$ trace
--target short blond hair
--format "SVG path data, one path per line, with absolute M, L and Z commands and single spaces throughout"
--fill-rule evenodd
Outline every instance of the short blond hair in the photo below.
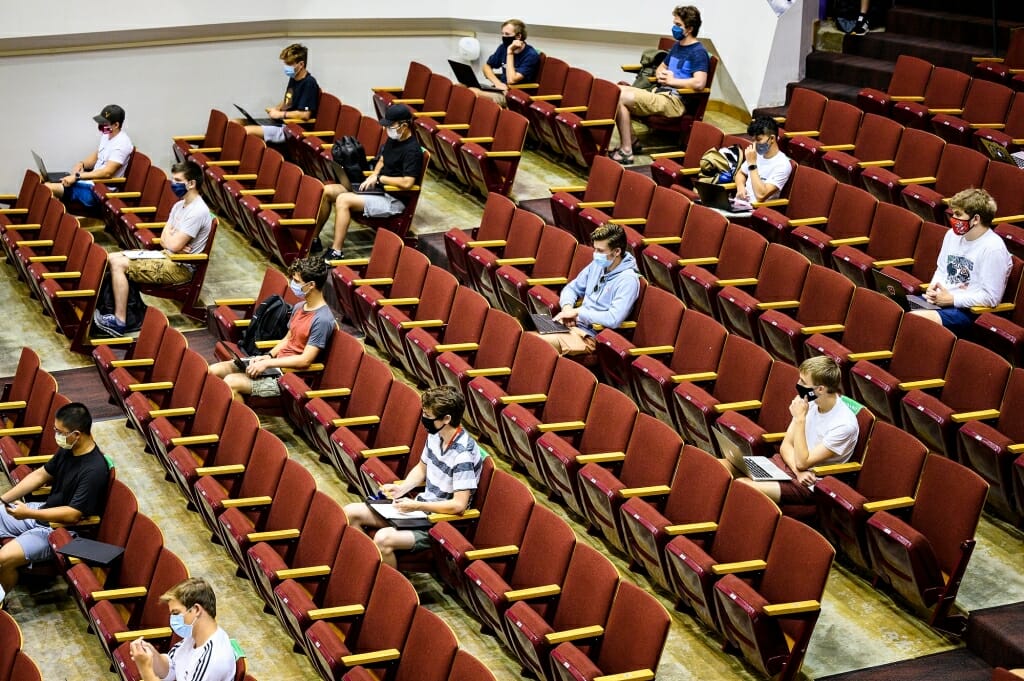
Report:
M 174 586 L 160 597 L 161 602 L 178 601 L 188 609 L 198 604 L 212 617 L 216 619 L 216 597 L 211 585 L 203 578 L 188 578 Z
M 294 43 L 283 49 L 278 58 L 291 66 L 300 61 L 305 65 L 307 63 L 308 51 L 307 47 L 299 43 Z
M 829 393 L 841 393 L 841 370 L 839 366 L 832 358 L 825 356 L 814 356 L 801 363 L 799 367 L 799 373 L 809 375 L 814 386 L 820 385 L 825 387 Z
M 950 200 L 949 205 L 951 209 L 961 211 L 971 217 L 978 215 L 982 223 L 986 226 L 990 226 L 997 211 L 997 204 L 994 198 L 984 189 L 976 188 L 968 188 L 957 193 Z
M 525 41 L 527 38 L 527 31 L 525 23 L 519 19 L 508 19 L 502 23 L 502 27 L 508 25 L 512 26 L 515 31 L 515 33 L 521 40 Z

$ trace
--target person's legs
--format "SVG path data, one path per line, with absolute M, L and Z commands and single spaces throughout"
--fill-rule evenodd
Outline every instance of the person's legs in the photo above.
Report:
M 354 210 L 362 211 L 365 203 L 363 196 L 351 192 L 347 192 L 339 195 L 335 203 L 335 229 L 333 237 L 331 250 L 339 253 L 343 251 L 343 246 L 351 221 L 351 215 Z
M 239 371 L 232 360 L 214 363 L 210 365 L 208 370 L 210 374 L 222 378 L 231 390 L 233 399 L 241 401 L 245 395 L 252 394 L 253 390 L 252 386 L 253 382 L 245 373 Z
M 635 101 L 635 94 L 637 89 L 630 86 L 620 86 L 620 97 L 615 119 L 620 141 L 618 150 L 622 158 L 632 156 L 633 139 L 631 123 L 631 108 Z
M 22 566 L 29 563 L 19 542 L 16 539 L 9 542 L 0 549 L 0 589 L 1 587 L 5 595 L 0 595 L 0 605 L 7 593 L 16 585 L 18 578 L 18 569 Z
M 414 532 L 407 530 L 401 530 L 388 526 L 377 531 L 373 538 L 375 543 L 380 551 L 383 562 L 393 567 L 397 567 L 396 551 L 407 551 L 413 548 L 416 543 L 416 536 Z
M 64 185 L 59 182 L 46 182 L 45 185 L 51 192 L 53 196 L 59 199 L 63 197 L 65 189 Z
M 740 477 L 735 479 L 741 483 L 745 484 L 754 488 L 766 495 L 776 504 L 780 503 L 782 495 L 779 483 L 774 481 L 757 481 L 744 477 Z
M 569 332 L 565 333 L 537 334 L 546 342 L 562 355 L 572 355 L 593 353 L 596 349 L 596 342 L 593 338 L 574 326 Z
M 263 126 L 257 125 L 244 125 L 245 131 L 247 135 L 253 135 L 262 138 L 264 137 Z M 235 120 L 241 124 L 244 124 L 245 119 L 237 119 Z
M 129 284 L 127 273 L 131 260 L 121 252 L 108 253 L 108 265 L 110 273 L 112 291 L 114 298 L 114 315 L 117 321 L 124 326 L 127 313 L 127 300 L 129 292 Z

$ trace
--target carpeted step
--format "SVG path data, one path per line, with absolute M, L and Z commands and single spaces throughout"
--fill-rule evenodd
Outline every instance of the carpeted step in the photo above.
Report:
M 865 36 L 846 36 L 844 43 L 844 53 L 894 62 L 902 54 L 918 57 L 939 66 L 971 72 L 974 67 L 971 57 L 983 54 L 985 50 L 979 47 L 952 43 L 948 40 L 932 39 L 887 31 L 879 33 L 870 33 Z
M 805 75 L 807 79 L 833 82 L 854 86 L 858 89 L 869 87 L 885 91 L 890 81 L 895 63 L 865 56 L 852 55 L 825 51 L 814 51 L 806 57 Z
M 983 660 L 964 648 L 917 658 L 824 677 L 818 677 L 818 681 L 990 681 L 992 668 Z
M 991 15 L 982 17 L 965 14 L 921 9 L 914 7 L 897 6 L 889 11 L 886 24 L 888 32 L 912 35 L 920 37 L 941 39 L 950 43 L 976 46 L 984 53 L 991 54 L 992 42 L 992 26 Z M 1011 20 L 1002 15 L 997 24 L 997 32 L 1000 50 L 1004 52 L 1008 43 L 1010 30 L 1015 26 L 1019 26 L 1024 19 Z
M 1024 602 L 1008 605 L 972 611 L 969 617 L 965 640 L 968 647 L 991 665 L 1012 668 L 1024 667 Z
M 861 90 L 862 86 L 808 78 L 796 82 L 792 82 L 787 85 L 787 103 L 791 98 L 792 90 L 797 87 L 809 89 L 820 93 L 831 99 L 835 99 L 852 104 L 856 104 L 857 93 Z M 889 85 L 887 80 L 885 86 Z
M 928 11 L 957 13 L 963 15 L 991 19 L 993 11 L 993 0 L 981 0 L 971 3 L 963 2 L 963 0 L 900 0 L 898 6 L 902 8 L 915 8 Z M 1005 20 L 1024 21 L 1024 4 L 1017 0 L 995 0 L 996 16 Z

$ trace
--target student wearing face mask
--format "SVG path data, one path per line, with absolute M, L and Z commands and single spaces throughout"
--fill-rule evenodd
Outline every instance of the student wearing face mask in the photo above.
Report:
M 268 370 L 288 368 L 300 371 L 309 367 L 327 346 L 336 326 L 335 319 L 323 296 L 323 291 L 328 275 L 327 264 L 318 257 L 312 256 L 294 261 L 289 268 L 291 292 L 301 300 L 294 305 L 288 324 L 288 333 L 267 353 L 246 358 L 245 370 L 240 369 L 233 360 L 210 364 L 209 372 L 224 379 L 232 391 L 234 399 L 241 400 L 246 395 L 272 398 L 281 394 L 277 378 L 280 372 L 271 371 L 267 376 Z
M 592 235 L 594 258 L 560 293 L 561 311 L 552 318 L 570 328 L 568 332 L 541 334 L 542 338 L 563 355 L 586 354 L 595 352 L 596 346 L 594 323 L 614 330 L 625 321 L 638 297 L 640 289 L 638 270 L 634 256 L 626 251 L 626 239 L 624 231 L 620 225 L 606 224 L 595 229 Z
M 216 622 L 217 607 L 215 594 L 211 586 L 202 578 L 189 578 L 171 588 L 160 600 L 168 605 L 170 629 L 182 639 L 165 654 L 159 653 L 152 644 L 141 638 L 131 641 L 129 650 L 143 681 L 232 681 L 235 676 L 235 654 L 229 636 Z
M 833 359 L 821 355 L 806 360 L 799 366 L 799 380 L 794 397 L 789 408 L 792 418 L 778 452 L 771 459 L 791 477 L 792 481 L 756 481 L 739 476 L 739 472 L 725 459 L 721 460 L 739 480 L 760 490 L 778 504 L 803 504 L 810 503 L 817 478 L 811 469 L 816 466 L 847 462 L 852 455 L 859 436 L 859 426 L 856 415 L 841 395 L 841 369 Z
M 115 104 L 105 106 L 100 114 L 93 117 L 100 134 L 98 149 L 87 157 L 74 165 L 70 174 L 62 178 L 60 182 L 49 182 L 45 184 L 54 196 L 68 202 L 73 202 L 89 207 L 96 205 L 98 199 L 91 189 L 94 182 L 106 179 L 123 177 L 134 146 L 128 135 L 122 129 L 125 117 L 123 108 Z
M 938 258 L 935 272 L 924 297 L 930 302 L 942 308 L 938 310 L 916 310 L 911 313 L 923 316 L 946 327 L 959 336 L 965 335 L 973 326 L 977 316 L 968 309 L 973 306 L 993 307 L 1002 301 L 1012 265 L 1011 258 L 1004 242 L 991 228 L 997 209 L 996 201 L 983 189 L 969 188 L 951 197 L 948 211 L 950 230 L 945 234 Z
M 527 43 L 527 31 L 525 23 L 518 19 L 509 19 L 501 25 L 501 42 L 493 53 L 486 61 L 482 69 L 485 76 L 491 84 L 502 92 L 483 91 L 473 87 L 475 94 L 488 97 L 503 107 L 506 105 L 504 93 L 508 91 L 509 87 L 516 84 L 536 82 L 540 59 L 538 51 Z
M 418 141 L 412 131 L 413 111 L 405 104 L 393 104 L 386 109 L 385 117 L 379 121 L 385 129 L 388 137 L 380 149 L 373 170 L 355 190 L 349 185 L 346 177 L 342 174 L 342 184 L 327 184 L 324 189 L 323 202 L 335 201 L 335 224 L 331 248 L 324 251 L 323 259 L 328 262 L 342 259 L 344 243 L 350 224 L 352 211 L 361 211 L 365 217 L 388 217 L 401 213 L 405 207 L 399 199 L 389 193 L 389 189 L 408 190 L 414 186 L 422 171 L 423 154 Z
M 73 525 L 85 517 L 99 514 L 103 509 L 108 479 L 108 463 L 91 436 L 92 416 L 84 404 L 73 402 L 63 406 L 55 413 L 54 436 L 59 451 L 41 467 L 28 474 L 21 482 L 0 495 L 0 538 L 14 538 L 0 549 L 0 608 L 6 595 L 17 583 L 17 569 L 22 565 L 53 559 L 53 553 L 48 543 L 52 522 Z M 46 485 L 50 485 L 51 490 L 45 501 L 24 503 L 23 498 Z
M 462 394 L 452 386 L 439 386 L 424 391 L 421 397 L 421 421 L 428 434 L 420 462 L 409 472 L 401 483 L 381 485 L 380 494 L 393 500 L 394 506 L 401 512 L 421 511 L 428 513 L 461 514 L 469 507 L 478 486 L 483 463 L 483 454 L 478 444 L 461 425 L 465 404 Z M 399 530 L 391 526 L 365 503 L 353 503 L 345 506 L 344 510 L 350 526 L 371 532 L 384 562 L 396 567 L 396 551 L 423 550 L 430 546 L 428 530 Z M 415 497 L 408 496 L 419 487 L 424 487 Z
M 171 167 L 171 188 L 180 200 L 173 205 L 160 235 L 160 243 L 165 253 L 182 254 L 201 253 L 206 247 L 212 226 L 212 216 L 199 191 L 203 178 L 202 168 L 193 161 L 187 160 Z M 130 282 L 158 285 L 176 285 L 190 282 L 195 270 L 195 264 L 165 258 L 134 258 L 131 252 L 113 252 L 107 255 L 114 302 L 114 312 L 106 314 L 95 314 L 93 324 L 110 335 L 119 336 L 127 332 L 126 319 Z
M 315 117 L 319 99 L 320 91 L 317 81 L 307 70 L 308 49 L 297 42 L 283 49 L 278 57 L 283 63 L 283 73 L 289 79 L 281 102 L 274 106 L 264 109 L 272 121 L 304 121 Z M 244 125 L 247 133 L 261 137 L 270 143 L 284 144 L 285 138 L 283 125 L 256 125 L 246 124 L 246 119 L 235 119 L 238 123 Z
M 736 199 L 748 204 L 777 198 L 788 180 L 792 170 L 789 158 L 780 149 L 778 143 L 779 128 L 775 120 L 766 116 L 757 116 L 748 126 L 747 132 L 754 142 L 745 149 L 745 162 L 741 162 L 734 177 L 737 186 Z

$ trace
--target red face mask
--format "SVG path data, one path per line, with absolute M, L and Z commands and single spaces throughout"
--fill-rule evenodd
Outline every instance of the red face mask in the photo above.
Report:
M 109 134 L 112 130 L 111 125 L 107 124 L 98 124 L 98 130 L 103 134 Z
M 970 220 L 957 218 L 953 216 L 949 216 L 948 221 L 954 233 L 959 236 L 964 236 L 971 229 Z

